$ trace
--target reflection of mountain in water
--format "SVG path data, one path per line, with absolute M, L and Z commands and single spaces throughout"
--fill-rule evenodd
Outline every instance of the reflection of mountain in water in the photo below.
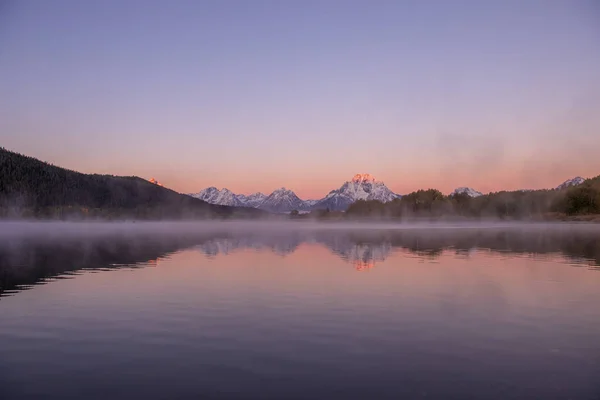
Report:
M 194 247 L 211 258 L 220 254 L 226 255 L 238 250 L 250 249 L 271 251 L 276 254 L 284 256 L 292 253 L 303 243 L 317 243 L 329 248 L 334 253 L 355 266 L 359 270 L 367 269 L 373 267 L 376 262 L 384 261 L 391 254 L 392 247 L 389 242 L 374 243 L 370 242 L 354 242 L 351 237 L 336 235 L 306 235 L 293 234 L 295 235 L 274 236 L 226 237 L 216 237 Z
M 390 253 L 391 249 L 391 245 L 388 243 L 383 243 L 379 245 L 369 244 L 354 244 L 349 250 L 345 249 L 341 257 L 347 260 L 353 264 L 357 270 L 367 270 L 373 268 L 376 262 L 384 261 Z
M 392 248 L 391 244 L 387 241 L 373 241 L 368 238 L 364 238 L 341 235 L 323 235 L 318 237 L 317 241 L 330 249 L 334 253 L 338 255 L 343 259 L 354 265 L 357 270 L 368 270 L 375 266 L 375 262 L 382 262 L 391 254 Z
M 283 256 L 293 253 L 302 243 L 318 244 L 327 248 L 359 270 L 369 269 L 388 258 L 393 251 L 404 251 L 422 259 L 434 259 L 447 250 L 455 252 L 457 256 L 468 257 L 474 249 L 487 249 L 494 252 L 531 255 L 562 255 L 576 262 L 596 268 L 600 263 L 600 233 L 574 229 L 549 230 L 543 229 L 426 229 L 395 231 L 366 230 L 362 231 L 330 230 L 308 231 L 284 231 L 265 233 L 241 233 L 229 232 L 193 234 L 156 233 L 150 234 L 111 234 L 47 238 L 28 236 L 16 238 L 3 237 L 0 243 L 0 296 L 14 290 L 21 290 L 32 285 L 46 282 L 52 278 L 75 273 L 82 270 L 99 270 L 132 267 L 156 266 L 159 260 L 174 252 L 189 248 L 197 249 L 208 257 L 229 254 L 233 251 L 247 249 L 270 251 Z
M 285 237 L 271 236 L 235 236 L 215 237 L 195 246 L 199 250 L 207 256 L 212 257 L 216 256 L 220 254 L 226 255 L 240 249 L 269 250 L 276 254 L 284 256 L 293 253 L 304 240 L 298 235 L 290 235 Z

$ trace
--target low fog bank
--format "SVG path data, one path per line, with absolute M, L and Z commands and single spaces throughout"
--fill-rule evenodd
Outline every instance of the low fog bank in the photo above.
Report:
M 433 234 L 443 231 L 449 232 L 471 230 L 529 231 L 534 232 L 544 231 L 566 233 L 570 231 L 596 233 L 600 234 L 600 224 L 573 222 L 472 222 L 448 223 L 425 222 L 419 223 L 369 222 L 262 221 L 208 221 L 186 222 L 43 222 L 36 221 L 24 222 L 0 222 L 0 239 L 34 236 L 50 238 L 137 235 L 173 235 L 228 234 L 262 235 L 301 232 L 307 233 L 329 231 L 352 232 L 389 232 L 416 231 Z

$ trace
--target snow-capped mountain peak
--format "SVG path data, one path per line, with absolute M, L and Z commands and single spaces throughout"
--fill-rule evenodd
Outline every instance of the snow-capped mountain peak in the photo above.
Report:
M 483 195 L 482 193 L 471 188 L 467 187 L 459 187 L 454 190 L 451 194 L 452 195 L 462 194 L 466 194 L 471 197 L 478 197 Z
M 273 212 L 289 212 L 293 210 L 306 210 L 308 207 L 306 203 L 301 199 L 291 190 L 290 190 L 283 187 L 274 191 L 268 196 L 263 201 L 258 208 Z
M 232 206 L 237 206 L 239 207 L 244 205 L 237 197 L 233 192 L 226 188 L 220 190 L 215 187 L 209 187 L 195 194 L 190 194 L 191 196 L 205 201 L 211 204 L 223 205 Z
M 580 177 L 575 177 L 564 182 L 555 188 L 558 190 L 564 189 L 572 186 L 576 186 L 582 184 L 585 180 L 584 178 Z
M 195 194 L 190 194 L 190 196 L 209 202 L 210 202 L 209 199 L 211 199 L 217 195 L 221 191 L 215 187 L 208 187 Z
M 336 210 L 345 210 L 353 203 L 358 200 L 375 200 L 383 202 L 388 202 L 400 197 L 385 186 L 383 182 L 375 180 L 373 176 L 369 174 L 357 174 L 351 180 L 344 183 L 339 189 L 331 191 L 327 196 L 316 203 L 313 208 Z

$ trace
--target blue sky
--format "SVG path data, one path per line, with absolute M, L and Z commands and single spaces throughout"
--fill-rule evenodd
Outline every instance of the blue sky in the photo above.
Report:
M 594 176 L 600 173 L 600 6 L 595 1 L 242 1 L 79 1 L 7 0 L 0 7 L 0 145 L 77 170 L 157 178 L 167 186 L 186 192 L 213 185 L 245 193 L 288 186 L 304 197 L 319 197 L 359 172 L 371 173 L 399 193 L 433 186 L 447 192 L 458 186 L 472 186 L 481 191 L 552 186 L 575 175 Z

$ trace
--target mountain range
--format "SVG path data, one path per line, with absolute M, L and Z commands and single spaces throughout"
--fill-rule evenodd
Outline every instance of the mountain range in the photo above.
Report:
M 316 210 L 346 211 L 350 205 L 358 200 L 375 200 L 386 203 L 402 197 L 402 195 L 394 193 L 381 181 L 376 180 L 371 174 L 357 174 L 350 180 L 345 182 L 337 189 L 330 191 L 324 198 L 315 200 L 304 200 L 299 197 L 291 190 L 284 187 L 275 190 L 269 196 L 259 192 L 250 195 L 236 194 L 226 188 L 220 190 L 215 187 L 209 187 L 198 192 L 189 194 L 191 196 L 205 201 L 211 204 L 238 207 L 245 207 L 256 208 L 275 213 L 288 213 L 294 210 L 301 212 Z M 470 187 L 458 187 L 449 195 L 465 194 L 471 197 L 478 197 L 485 194 Z M 575 177 L 564 182 L 553 189 L 560 190 L 583 183 L 585 179 L 579 177 Z
M 358 200 L 376 200 L 386 203 L 402 196 L 394 193 L 382 182 L 377 180 L 369 174 L 357 174 L 350 180 L 344 183 L 337 189 L 330 191 L 324 198 L 315 200 L 304 200 L 300 198 L 291 190 L 284 187 L 273 191 L 269 196 L 259 192 L 249 195 L 236 194 L 225 188 L 220 190 L 215 187 L 209 187 L 197 193 L 190 194 L 190 196 L 203 200 L 211 204 L 245 207 L 251 207 L 277 213 L 284 213 L 294 211 L 306 211 L 322 209 L 328 209 L 334 211 L 344 211 L 353 203 Z

